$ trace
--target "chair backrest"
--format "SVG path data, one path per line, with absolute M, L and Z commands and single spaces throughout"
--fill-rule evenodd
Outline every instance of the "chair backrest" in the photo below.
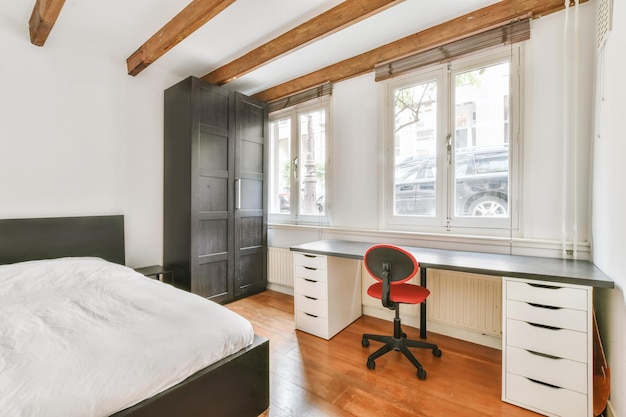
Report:
M 417 273 L 419 269 L 419 264 L 411 253 L 398 246 L 387 244 L 379 244 L 371 247 L 367 250 L 364 256 L 365 265 L 366 269 L 371 276 L 379 281 L 384 282 L 385 278 L 389 278 L 389 282 L 391 285 L 404 283 L 414 277 Z

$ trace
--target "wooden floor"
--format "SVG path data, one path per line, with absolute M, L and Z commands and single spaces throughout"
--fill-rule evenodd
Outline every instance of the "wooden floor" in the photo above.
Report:
M 295 330 L 293 314 L 293 297 L 273 291 L 267 291 L 226 305 L 251 321 L 256 333 L 270 340 L 271 393 L 269 410 L 262 417 L 311 417 L 315 416 L 398 417 L 414 416 L 425 417 L 487 417 L 491 416 L 528 417 L 539 415 L 501 401 L 501 351 L 428 332 L 428 342 L 437 343 L 443 354 L 441 358 L 435 358 L 430 350 L 411 349 L 427 371 L 427 380 L 418 380 L 415 369 L 401 353 L 393 351 L 376 360 L 376 370 L 369 370 L 366 366 L 367 356 L 381 345 L 373 340 L 368 348 L 361 347 L 362 333 L 391 334 L 393 323 L 366 316 L 360 318 L 329 341 Z M 414 328 L 403 326 L 409 338 L 418 338 L 418 331 Z

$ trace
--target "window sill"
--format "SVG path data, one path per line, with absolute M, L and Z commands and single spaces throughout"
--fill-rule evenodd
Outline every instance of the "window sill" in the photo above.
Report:
M 577 242 L 575 256 L 572 242 L 567 242 L 564 256 L 563 242 L 555 240 L 539 239 L 531 239 L 515 237 L 499 237 L 416 232 L 412 231 L 397 231 L 366 229 L 349 229 L 319 226 L 286 224 L 271 223 L 267 227 L 275 233 L 291 235 L 290 241 L 298 240 L 297 234 L 301 233 L 306 234 L 313 232 L 317 235 L 316 240 L 329 239 L 336 239 L 377 243 L 381 241 L 400 245 L 463 250 L 475 252 L 498 253 L 532 256 L 573 259 L 590 260 L 591 246 L 589 242 Z

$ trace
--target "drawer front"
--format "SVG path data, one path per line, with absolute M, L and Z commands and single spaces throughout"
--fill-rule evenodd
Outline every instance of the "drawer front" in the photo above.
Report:
M 296 323 L 296 328 L 298 329 L 325 339 L 328 339 L 328 319 L 321 317 L 316 317 L 313 315 L 300 311 L 296 311 L 295 315 Z
M 548 308 L 535 304 L 530 304 L 526 302 L 507 300 L 506 313 L 508 318 L 555 327 L 583 332 L 587 332 L 587 312 L 582 310 L 577 310 L 557 307 Z
M 316 269 L 312 267 L 297 265 L 295 265 L 295 277 L 305 278 L 310 280 L 326 282 L 327 280 L 327 270 L 323 269 Z
M 506 353 L 506 372 L 525 377 L 559 387 L 576 391 L 583 394 L 587 394 L 590 390 L 587 384 L 587 364 L 560 358 L 547 357 L 542 355 L 534 354 L 526 350 L 508 346 Z
M 562 358 L 573 360 L 583 363 L 587 363 L 587 334 L 566 329 L 550 329 L 534 326 L 526 322 L 511 319 L 507 319 L 506 324 L 506 345 L 517 347 Z
M 300 253 L 294 253 L 293 256 L 294 256 L 293 261 L 294 265 L 305 266 L 318 269 L 327 269 L 327 260 L 326 256 L 320 255 L 316 255 Z
M 327 318 L 328 316 L 328 305 L 326 300 L 311 297 L 300 294 L 296 294 L 294 299 L 295 303 L 295 310 L 305 312 L 315 316 Z
M 507 290 L 507 299 L 525 302 L 540 304 L 549 306 L 569 308 L 587 311 L 588 290 L 580 288 L 574 288 L 554 286 L 542 284 L 534 284 L 518 281 L 506 280 Z
M 296 277 L 294 283 L 294 293 L 303 295 L 318 299 L 327 300 L 327 283 L 322 281 L 315 281 L 299 277 Z
M 535 382 L 518 375 L 506 373 L 506 391 L 503 395 L 503 400 L 548 414 L 566 417 L 588 417 L 588 409 L 587 396 L 577 392 L 561 388 L 555 388 Z

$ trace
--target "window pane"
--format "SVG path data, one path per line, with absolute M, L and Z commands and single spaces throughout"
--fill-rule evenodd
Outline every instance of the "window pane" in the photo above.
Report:
M 305 215 L 317 215 L 324 214 L 325 210 L 325 145 L 326 141 L 325 134 L 326 130 L 325 109 L 301 114 L 299 118 L 300 152 L 299 174 L 300 198 L 300 214 Z
M 395 166 L 394 177 L 394 215 L 434 216 L 436 212 L 436 180 L 437 94 L 437 81 L 431 81 L 408 87 L 394 90 L 394 138 L 395 145 L 394 162 Z
M 270 171 L 270 213 L 279 214 L 288 214 L 290 211 L 290 192 L 291 166 L 290 144 L 291 142 L 291 119 L 283 119 L 270 123 L 270 159 L 269 163 Z
M 455 216 L 477 217 L 482 216 L 507 217 L 509 212 L 508 204 L 509 186 L 509 150 L 508 145 L 509 133 L 509 62 L 455 74 L 455 156 Z

